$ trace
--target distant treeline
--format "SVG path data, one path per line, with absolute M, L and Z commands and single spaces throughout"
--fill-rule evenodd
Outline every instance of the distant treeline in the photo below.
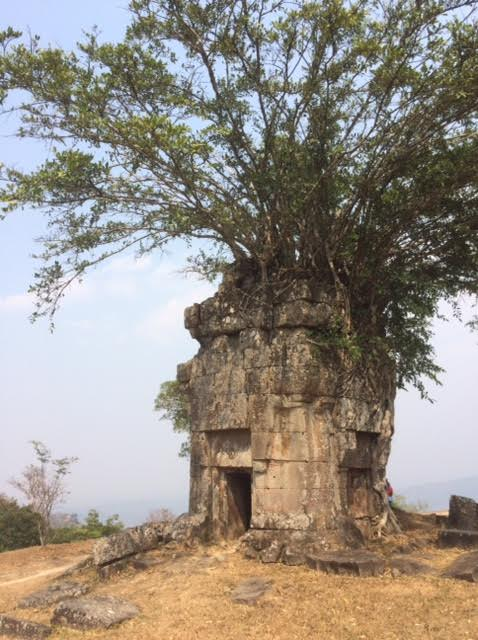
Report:
M 0 494 L 0 552 L 28 547 L 40 544 L 39 523 L 39 516 L 29 506 L 22 506 L 14 499 Z M 82 524 L 75 514 L 52 517 L 50 536 L 48 542 L 53 544 L 98 538 L 115 533 L 123 529 L 123 524 L 119 519 L 119 515 L 114 515 L 108 518 L 103 522 L 96 510 L 91 509 Z

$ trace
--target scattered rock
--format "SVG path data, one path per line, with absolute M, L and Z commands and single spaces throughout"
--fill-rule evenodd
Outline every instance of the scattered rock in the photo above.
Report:
M 444 547 L 456 547 L 465 548 L 478 547 L 478 531 L 469 531 L 454 529 L 446 529 L 439 532 L 438 541 L 439 544 Z
M 395 556 L 390 559 L 389 564 L 393 575 L 405 575 L 410 576 L 427 574 L 432 572 L 434 570 L 429 565 L 416 559 L 405 556 Z
M 36 608 L 47 607 L 60 601 L 66 598 L 72 598 L 84 595 L 89 591 L 89 586 L 81 583 L 69 581 L 62 581 L 64 582 L 55 583 L 24 598 L 20 601 L 18 606 L 21 608 Z
M 451 578 L 478 583 L 478 551 L 460 555 L 443 573 L 443 577 Z
M 109 628 L 124 621 L 132 618 L 139 614 L 139 609 L 133 604 L 127 601 L 110 596 L 99 596 L 87 598 L 68 599 L 61 602 L 55 609 L 52 619 L 52 624 L 58 624 L 72 627 L 81 630 L 86 629 Z
M 468 531 L 478 531 L 478 503 L 470 498 L 453 495 L 450 498 L 449 507 L 448 526 L 450 529 L 454 529 Z
M 382 557 L 372 552 L 364 550 L 344 550 L 325 552 L 306 556 L 307 564 L 310 568 L 323 571 L 329 574 L 350 575 L 363 577 L 368 576 L 377 576 L 383 574 L 385 567 L 385 562 Z
M 52 631 L 53 631 L 51 627 L 41 624 L 35 623 L 30 621 L 20 620 L 0 614 L 0 636 L 3 635 L 12 636 L 18 638 L 25 638 L 34 640 L 46 638 L 51 635 Z
M 233 591 L 231 595 L 233 602 L 243 604 L 251 605 L 256 603 L 271 587 L 272 581 L 258 577 L 254 577 L 246 580 L 239 584 Z

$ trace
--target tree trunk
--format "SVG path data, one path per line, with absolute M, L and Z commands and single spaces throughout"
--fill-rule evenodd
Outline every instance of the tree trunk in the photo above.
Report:
M 190 513 L 206 513 L 208 538 L 212 540 L 235 537 L 249 531 L 246 537 L 255 548 L 279 541 L 305 541 L 318 545 L 354 545 L 384 529 L 388 505 L 384 487 L 385 473 L 393 430 L 393 408 L 395 381 L 393 364 L 387 357 L 370 354 L 356 363 L 342 347 L 336 329 L 344 312 L 335 299 L 306 280 L 276 288 L 266 302 L 258 287 L 240 287 L 226 280 L 214 297 L 188 308 L 185 313 L 185 325 L 202 346 L 192 361 L 178 366 L 178 380 L 187 386 L 192 426 L 192 443 L 190 484 Z

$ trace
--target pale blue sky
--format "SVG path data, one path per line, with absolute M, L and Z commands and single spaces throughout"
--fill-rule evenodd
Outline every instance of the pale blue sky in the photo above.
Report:
M 56 330 L 51 336 L 46 321 L 31 325 L 28 320 L 31 301 L 26 292 L 36 265 L 29 255 L 35 250 L 33 239 L 42 229 L 40 212 L 29 212 L 11 216 L 0 225 L 0 491 L 10 491 L 7 480 L 31 460 L 30 439 L 44 440 L 57 455 L 76 455 L 80 459 L 70 478 L 71 493 L 67 507 L 77 509 L 135 501 L 151 506 L 168 506 L 178 512 L 187 508 L 188 463 L 176 457 L 180 439 L 152 411 L 153 400 L 161 382 L 174 377 L 176 364 L 191 357 L 198 347 L 183 328 L 183 308 L 212 294 L 212 286 L 177 274 L 184 262 L 185 252 L 181 245 L 173 246 L 165 257 L 155 256 L 137 262 L 131 257 L 120 257 L 98 270 L 68 296 L 56 322 Z M 420 401 L 415 391 L 398 394 L 396 430 L 389 473 L 397 491 L 414 484 L 478 475 L 476 460 L 478 399 L 477 337 L 455 321 L 437 324 L 435 342 L 440 364 L 447 369 L 442 388 L 432 389 L 435 405 Z M 115 0 L 18 0 L 14 3 L 0 0 L 0 29 L 9 25 L 40 34 L 43 41 L 68 47 L 81 37 L 82 30 L 98 24 L 106 38 L 117 39 L 127 21 L 126 3 Z M 0 161 L 29 167 L 41 157 L 41 149 L 27 141 L 20 142 L 5 136 L 13 126 L 11 122 L 0 122 Z

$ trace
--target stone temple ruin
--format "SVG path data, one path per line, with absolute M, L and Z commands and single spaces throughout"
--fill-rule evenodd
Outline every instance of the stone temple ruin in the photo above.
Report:
M 206 521 L 206 540 L 234 539 L 247 532 L 251 540 L 273 540 L 277 538 L 308 539 L 321 543 L 347 544 L 349 535 L 369 537 L 377 520 L 383 516 L 386 503 L 384 484 L 393 426 L 394 375 L 389 361 L 363 371 L 349 366 L 340 350 L 323 346 L 323 337 L 332 335 L 338 304 L 305 280 L 274 293 L 274 300 L 258 302 L 246 284 L 230 277 L 213 297 L 186 309 L 185 326 L 201 345 L 198 353 L 191 361 L 178 366 L 178 380 L 183 384 L 188 396 L 192 426 L 192 444 L 190 482 L 190 514 L 204 514 Z

